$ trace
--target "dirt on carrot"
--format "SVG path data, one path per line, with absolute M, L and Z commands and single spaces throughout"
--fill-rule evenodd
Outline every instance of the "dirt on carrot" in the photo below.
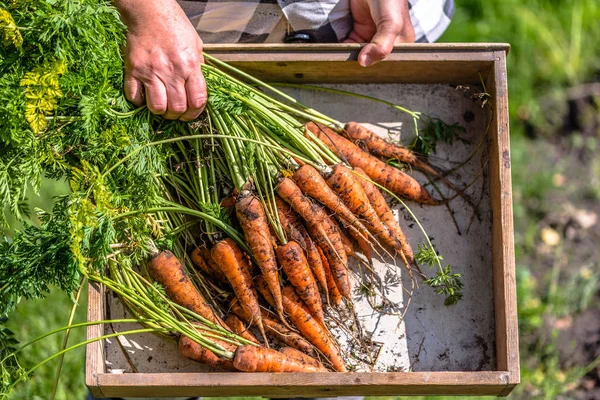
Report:
M 284 347 L 278 350 L 287 357 L 298 359 L 306 364 L 311 365 L 318 368 L 322 368 L 325 372 L 326 370 L 322 364 L 316 359 L 292 347 Z
M 465 194 L 463 189 L 459 188 L 442 174 L 439 169 L 427 161 L 424 157 L 414 153 L 409 149 L 398 144 L 388 142 L 367 128 L 355 122 L 348 122 L 345 127 L 344 134 L 354 143 L 361 147 L 363 146 L 367 148 L 368 152 L 376 156 L 388 159 L 396 159 L 427 175 L 431 178 L 438 179 L 461 196 L 475 211 L 478 211 L 476 206 L 470 197 Z
M 327 284 L 330 297 L 334 304 L 334 305 L 338 306 L 342 304 L 343 297 L 339 291 L 336 284 L 330 269 L 329 264 L 325 255 L 320 247 L 317 247 L 318 250 L 322 259 L 324 270 L 326 274 Z
M 339 231 L 323 208 L 313 202 L 306 196 L 301 191 L 295 183 L 290 178 L 284 178 L 278 184 L 275 189 L 282 199 L 286 201 L 306 222 L 308 231 L 313 241 L 322 248 L 329 262 L 335 280 L 341 293 L 345 296 L 349 298 L 351 289 L 347 266 L 348 261 Z
M 190 253 L 190 258 L 195 267 L 205 276 L 217 282 L 224 283 L 228 282 L 226 278 L 217 266 L 215 266 L 210 256 L 210 252 L 207 248 L 203 247 L 197 247 Z
M 277 340 L 287 345 L 297 349 L 307 354 L 314 354 L 314 346 L 296 332 L 293 331 L 276 320 L 277 317 L 273 314 L 263 309 L 262 308 L 261 314 L 266 333 L 273 339 Z M 230 304 L 230 310 L 240 318 L 244 320 L 247 324 L 252 325 L 252 316 L 245 312 L 239 304 L 236 298 Z
M 293 178 L 297 185 L 305 195 L 307 195 L 318 201 L 332 211 L 339 218 L 343 219 L 355 228 L 366 238 L 368 238 L 368 233 L 366 228 L 357 217 L 341 200 L 335 192 L 330 189 L 322 175 L 311 165 L 305 164 L 294 173 Z M 332 173 L 329 170 L 325 172 L 326 177 Z
M 233 332 L 248 340 L 258 344 L 259 342 L 252 332 L 248 328 L 236 315 L 230 313 L 226 317 L 224 321 Z
M 303 226 L 297 213 L 292 210 L 291 206 L 278 196 L 276 196 L 276 204 L 279 217 L 284 231 L 289 239 L 297 242 L 302 248 L 308 263 L 317 281 L 328 297 L 327 285 L 325 273 L 320 256 L 315 245 L 305 227 Z
M 220 368 L 231 371 L 235 371 L 236 369 L 233 364 L 232 360 L 226 359 L 217 355 L 210 350 L 200 345 L 191 339 L 184 335 L 182 335 L 178 342 L 178 350 L 181 355 L 187 358 L 215 368 Z M 217 343 L 229 351 L 235 351 L 236 347 L 231 344 L 217 339 L 211 338 L 211 341 Z
M 249 346 L 241 346 L 236 350 L 233 362 L 234 367 L 240 371 L 251 372 L 324 372 L 324 369 L 304 362 L 296 358 L 291 358 L 276 350 L 262 347 Z
M 224 325 L 220 318 L 210 307 L 196 288 L 185 271 L 183 266 L 177 257 L 170 250 L 165 250 L 151 257 L 147 267 L 148 271 L 153 280 L 159 283 L 164 287 L 166 295 L 173 301 L 178 304 L 215 323 Z
M 248 273 L 249 267 L 249 262 L 245 254 L 232 239 L 227 238 L 215 244 L 211 252 L 212 258 L 219 267 L 230 283 L 238 300 L 243 308 L 251 315 L 267 344 L 266 336 L 261 317 L 260 308 L 256 292 L 254 288 L 253 282 Z
M 311 270 L 300 246 L 295 241 L 290 241 L 284 245 L 278 247 L 276 251 L 279 262 L 289 281 L 295 288 L 298 294 L 307 306 L 315 318 L 325 327 L 325 323 L 321 299 L 317 284 Z
M 296 293 L 292 286 L 288 285 L 283 288 L 282 293 L 284 308 L 290 319 L 298 329 L 304 338 L 305 338 L 321 351 L 329 360 L 335 369 L 340 372 L 346 372 L 346 368 L 338 348 L 332 340 L 324 327 L 313 318 L 309 310 Z
M 273 248 L 269 224 L 263 206 L 257 197 L 248 192 L 244 191 L 238 197 L 236 203 L 236 213 L 244 234 L 247 243 L 254 258 L 267 282 L 275 301 L 275 309 L 283 320 L 283 312 L 278 270 L 276 258 Z
M 404 254 L 410 263 L 414 263 L 414 256 L 413 251 L 408 241 L 397 220 L 382 194 L 376 186 L 368 180 L 367 175 L 360 168 L 355 168 L 355 172 L 359 175 L 358 180 L 362 185 L 373 208 L 376 212 L 382 222 L 387 226 L 394 236 L 400 243 Z
M 353 167 L 358 167 L 364 170 L 371 179 L 399 196 L 424 204 L 435 205 L 443 204 L 443 202 L 434 198 L 428 191 L 413 178 L 398 169 L 388 165 L 377 158 L 365 152 L 349 140 L 339 135 L 328 127 L 311 122 L 306 125 L 306 129 L 322 141 L 333 151 L 337 153 L 349 163 Z M 306 134 L 309 139 L 310 135 Z

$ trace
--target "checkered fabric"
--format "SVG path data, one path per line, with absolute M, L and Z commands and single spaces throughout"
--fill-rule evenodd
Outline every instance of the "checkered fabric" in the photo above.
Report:
M 282 42 L 287 31 L 310 33 L 315 42 L 330 43 L 343 41 L 352 30 L 353 21 L 348 0 L 180 0 L 179 3 L 205 43 L 249 43 Z M 417 42 L 432 42 L 438 39 L 449 24 L 454 11 L 454 0 L 409 0 L 410 15 L 415 31 Z

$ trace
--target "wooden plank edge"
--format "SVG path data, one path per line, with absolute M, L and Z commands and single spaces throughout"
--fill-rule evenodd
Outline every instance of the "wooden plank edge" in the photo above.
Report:
M 98 384 L 105 396 L 222 396 L 315 397 L 328 397 L 344 395 L 431 395 L 440 394 L 463 395 L 488 395 L 503 396 L 512 390 L 509 377 L 510 373 L 505 371 L 487 371 L 485 372 L 422 372 L 400 373 L 312 373 L 217 373 L 133 374 L 103 374 L 98 376 Z
M 86 345 L 85 370 L 85 383 L 94 397 L 103 398 L 104 396 L 97 377 L 105 373 L 104 363 L 104 345 L 103 341 L 96 341 Z M 104 287 L 94 282 L 88 283 L 88 307 L 87 322 L 98 321 L 105 319 L 105 308 Z M 103 335 L 104 331 L 104 325 L 91 325 L 87 327 L 87 340 L 97 338 Z
M 492 152 L 490 174 L 492 192 L 493 218 L 493 251 L 496 262 L 494 266 L 494 300 L 496 320 L 496 345 L 498 369 L 509 371 L 510 384 L 517 385 L 520 381 L 516 287 L 515 257 L 514 252 L 514 234 L 511 179 L 510 149 L 508 103 L 506 68 L 506 54 L 502 52 L 495 52 L 496 59 L 492 73 L 488 80 L 488 86 L 492 86 L 493 92 L 491 93 L 496 100 L 494 114 L 494 127 L 495 135 L 492 135 Z
M 320 51 L 355 51 L 362 48 L 365 44 L 335 43 L 295 44 L 268 43 L 270 44 L 239 44 L 205 44 L 204 48 L 207 52 L 214 51 L 300 51 L 305 51 L 309 52 Z M 507 53 L 510 51 L 510 44 L 506 43 L 495 43 L 482 42 L 478 43 L 407 43 L 394 46 L 394 50 L 399 51 L 427 51 L 432 52 L 455 51 L 501 51 Z

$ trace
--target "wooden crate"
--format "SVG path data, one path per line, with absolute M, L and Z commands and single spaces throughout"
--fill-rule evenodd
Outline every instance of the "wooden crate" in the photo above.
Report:
M 373 67 L 361 68 L 355 61 L 360 47 L 356 45 L 213 45 L 206 48 L 211 54 L 267 81 L 303 83 L 449 84 L 456 85 L 475 85 L 484 82 L 494 108 L 489 135 L 489 159 L 487 179 L 490 200 L 492 289 L 495 338 L 495 364 L 490 370 L 295 374 L 197 372 L 167 373 L 107 373 L 105 347 L 101 342 L 87 345 L 86 364 L 86 383 L 96 397 L 240 396 L 291 397 L 324 397 L 358 395 L 489 395 L 506 396 L 519 382 L 519 363 L 510 168 L 506 67 L 507 44 L 412 44 L 397 47 L 387 60 Z M 104 289 L 92 284 L 89 291 L 88 320 L 100 320 L 106 317 Z M 99 337 L 105 331 L 103 326 L 88 327 L 88 338 Z

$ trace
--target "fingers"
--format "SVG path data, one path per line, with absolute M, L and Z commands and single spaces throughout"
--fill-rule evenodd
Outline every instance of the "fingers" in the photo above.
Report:
M 166 85 L 167 99 L 167 109 L 163 116 L 166 119 L 179 119 L 180 116 L 187 111 L 188 107 L 185 86 L 185 82 L 182 80 L 178 80 L 174 82 Z
M 145 83 L 145 89 L 146 103 L 149 110 L 153 113 L 158 115 L 162 115 L 166 113 L 168 104 L 167 99 L 167 90 L 163 82 L 157 79 Z
M 390 54 L 393 49 L 396 38 L 400 35 L 401 26 L 391 23 L 386 25 L 381 26 L 369 44 L 366 45 L 361 51 L 358 58 L 359 64 L 364 67 L 372 65 L 383 60 Z
M 141 106 L 144 104 L 143 87 L 142 83 L 134 77 L 128 74 L 126 74 L 124 81 L 124 90 L 126 98 L 130 101 L 137 106 Z
M 206 84 L 202 73 L 199 71 L 187 79 L 185 83 L 185 89 L 187 97 L 187 110 L 178 118 L 183 121 L 191 121 L 198 117 L 204 109 L 207 101 L 207 97 Z

